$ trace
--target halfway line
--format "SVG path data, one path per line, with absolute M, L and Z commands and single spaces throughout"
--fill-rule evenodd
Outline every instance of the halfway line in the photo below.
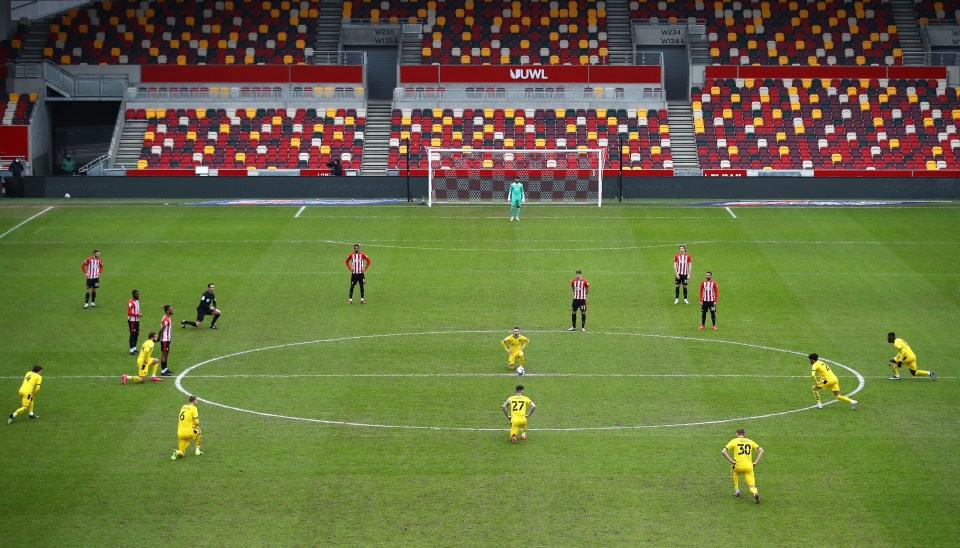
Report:
M 7 231 L 0 235 L 0 239 L 1 239 L 21 226 L 29 222 L 39 216 L 54 208 L 54 206 L 49 206 L 47 208 L 23 221 Z

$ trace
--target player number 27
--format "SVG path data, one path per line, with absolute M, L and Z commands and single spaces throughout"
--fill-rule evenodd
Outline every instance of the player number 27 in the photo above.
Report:
M 524 402 L 513 402 L 512 406 L 512 410 L 515 411 L 522 411 L 524 407 Z
M 741 455 L 750 455 L 751 451 L 751 446 L 747 444 L 736 444 L 739 448 L 739 452 L 736 454 Z

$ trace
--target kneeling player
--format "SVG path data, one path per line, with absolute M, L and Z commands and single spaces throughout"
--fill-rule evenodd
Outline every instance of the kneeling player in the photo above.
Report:
M 152 367 L 152 371 L 150 381 L 157 382 L 164 380 L 156 376 L 157 369 L 160 363 L 158 359 L 151 356 L 156 342 L 159 335 L 155 332 L 150 332 L 148 336 L 148 340 L 143 343 L 137 360 L 138 370 L 138 376 L 132 376 L 122 375 L 122 384 L 126 384 L 128 380 L 134 383 L 143 383 L 149 369 Z
M 508 354 L 508 369 L 513 369 L 518 361 L 520 366 L 524 366 L 524 357 L 523 350 L 530 341 L 524 336 L 520 335 L 520 327 L 515 327 L 512 334 L 508 336 L 501 341 L 501 346 L 505 349 Z
M 916 356 L 909 345 L 901 338 L 897 338 L 894 332 L 888 332 L 888 342 L 893 344 L 898 353 L 895 357 L 890 360 L 890 366 L 893 371 L 893 375 L 889 378 L 892 380 L 900 380 L 899 367 L 906 365 L 912 376 L 929 376 L 931 380 L 935 380 L 936 376 L 935 372 L 918 369 Z
M 203 454 L 200 449 L 201 437 L 198 414 L 196 405 L 197 397 L 191 394 L 188 400 L 188 404 L 182 406 L 178 419 L 178 448 L 171 457 L 171 461 L 185 456 L 185 451 L 188 447 L 191 440 L 193 440 L 195 445 L 195 455 L 199 456 Z
M 808 356 L 812 366 L 811 375 L 815 383 L 812 389 L 815 397 L 817 409 L 823 407 L 820 396 L 819 390 L 826 388 L 832 390 L 836 399 L 850 403 L 853 409 L 857 409 L 858 401 L 842 395 L 839 387 L 839 383 L 838 379 L 829 367 L 823 362 L 819 360 L 818 354 L 814 353 Z
M 517 443 L 517 434 L 520 433 L 520 439 L 525 441 L 528 419 L 535 410 L 536 406 L 530 399 L 523 394 L 524 387 L 521 385 L 516 386 L 516 394 L 507 399 L 502 406 L 502 410 L 511 422 L 510 437 L 512 443 Z

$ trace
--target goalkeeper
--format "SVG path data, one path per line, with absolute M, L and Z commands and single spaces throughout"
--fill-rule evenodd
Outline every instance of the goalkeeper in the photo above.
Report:
M 525 200 L 525 194 L 523 184 L 516 180 L 509 186 L 508 196 L 511 205 L 510 208 L 511 221 L 515 220 L 520 221 L 520 213 L 521 205 Z

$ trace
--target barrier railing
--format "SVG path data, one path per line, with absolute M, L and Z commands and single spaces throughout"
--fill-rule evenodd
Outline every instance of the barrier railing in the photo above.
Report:
M 517 103 L 535 101 L 624 101 L 629 103 L 652 102 L 661 102 L 665 100 L 664 90 L 660 87 L 627 88 L 619 87 L 583 87 L 579 86 L 511 88 L 499 87 L 472 87 L 458 88 L 407 86 L 394 89 L 394 101 L 480 101 Z

